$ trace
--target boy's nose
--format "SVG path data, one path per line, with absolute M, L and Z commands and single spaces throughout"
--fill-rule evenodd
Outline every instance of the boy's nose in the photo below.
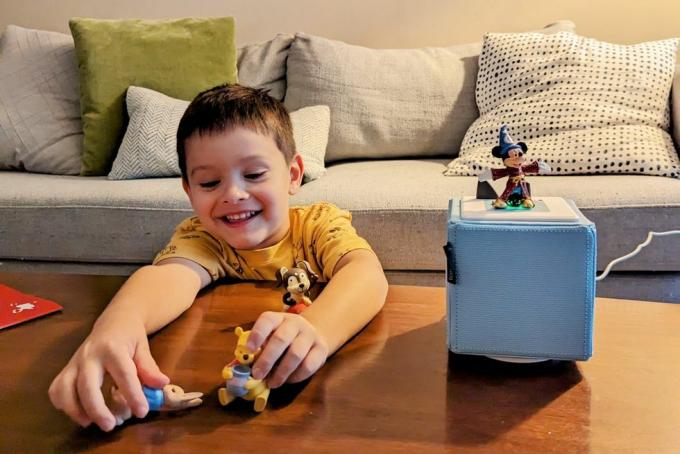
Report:
M 237 203 L 248 198 L 248 194 L 242 188 L 237 185 L 231 185 L 226 187 L 225 191 L 223 195 L 223 203 Z

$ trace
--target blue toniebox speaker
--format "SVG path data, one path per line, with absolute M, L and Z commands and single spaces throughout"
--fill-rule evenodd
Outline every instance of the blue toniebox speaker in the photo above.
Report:
M 587 360 L 592 354 L 593 309 L 595 294 L 596 252 L 596 226 L 584 217 L 572 201 L 554 197 L 537 198 L 533 209 L 496 209 L 490 206 L 492 201 L 467 197 L 462 199 L 452 199 L 449 205 L 448 242 L 445 248 L 447 258 L 448 342 L 450 351 L 457 353 L 488 356 L 510 361 L 527 362 L 546 359 Z

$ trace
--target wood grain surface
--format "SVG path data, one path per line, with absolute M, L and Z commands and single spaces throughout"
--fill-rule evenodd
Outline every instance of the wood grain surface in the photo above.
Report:
M 79 345 L 124 278 L 77 275 L 0 273 L 0 282 L 62 304 L 63 312 L 0 331 L 0 452 L 234 452 L 388 452 L 422 450 L 428 452 L 678 452 L 680 436 L 680 305 L 620 300 L 597 299 L 593 359 L 583 363 L 553 361 L 536 364 L 508 364 L 485 358 L 449 354 L 446 344 L 445 289 L 391 285 L 385 308 L 365 329 L 334 355 L 310 381 L 273 390 L 267 409 L 259 415 L 252 411 L 252 403 L 240 400 L 222 408 L 218 402 L 217 390 L 222 384 L 220 369 L 231 359 L 236 340 L 234 326 L 249 327 L 261 311 L 280 309 L 281 291 L 269 283 L 244 283 L 214 286 L 201 293 L 189 311 L 151 338 L 151 350 L 162 370 L 186 390 L 206 393 L 204 405 L 180 414 L 158 413 L 125 424 L 108 435 L 95 428 L 82 429 L 50 406 L 47 387 Z

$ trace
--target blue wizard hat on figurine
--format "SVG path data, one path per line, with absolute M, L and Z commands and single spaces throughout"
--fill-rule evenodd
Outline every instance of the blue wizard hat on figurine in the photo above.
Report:
M 507 125 L 503 124 L 500 128 L 499 135 L 499 145 L 494 147 L 492 150 L 492 155 L 498 158 L 505 159 L 507 156 L 509 151 L 513 149 L 520 149 L 522 152 L 526 152 L 528 148 L 524 142 L 514 142 L 510 136 L 508 130 Z

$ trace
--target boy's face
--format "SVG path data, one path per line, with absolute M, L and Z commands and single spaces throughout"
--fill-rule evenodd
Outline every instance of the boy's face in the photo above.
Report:
M 284 156 L 272 138 L 242 127 L 238 127 L 226 132 L 200 136 L 194 135 L 187 140 L 185 146 L 186 165 L 188 182 L 183 182 L 184 189 L 188 196 L 195 212 L 204 227 L 215 236 L 224 240 L 235 249 L 258 249 L 270 246 L 283 239 L 289 229 L 288 196 L 294 194 L 300 186 L 303 174 L 303 164 L 299 155 L 295 156 L 290 164 L 286 164 Z

